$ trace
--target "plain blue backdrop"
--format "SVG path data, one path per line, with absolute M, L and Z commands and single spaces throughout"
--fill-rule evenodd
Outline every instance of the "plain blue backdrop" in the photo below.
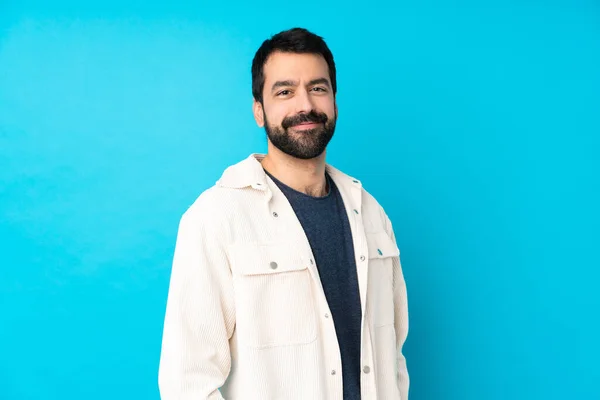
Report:
M 384 206 L 394 224 L 409 293 L 410 331 L 405 350 L 411 376 L 411 400 L 600 399 L 600 295 L 600 214 L 600 5 L 594 1 L 417 1 L 350 3 L 346 1 L 263 2 L 206 2 L 34 1 L 0 0 L 0 400 L 92 400 L 158 399 L 157 374 L 164 309 L 179 217 L 201 192 L 213 184 L 225 167 L 267 147 L 264 131 L 256 127 L 251 112 L 250 63 L 262 40 L 281 30 L 301 25 L 325 37 L 338 65 L 338 126 L 327 161 L 359 178 Z

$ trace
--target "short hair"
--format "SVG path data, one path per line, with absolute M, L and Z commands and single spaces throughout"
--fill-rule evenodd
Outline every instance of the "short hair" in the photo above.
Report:
M 276 34 L 264 41 L 254 56 L 251 69 L 252 77 L 252 92 L 254 99 L 262 103 L 263 101 L 263 90 L 265 81 L 264 66 L 270 55 L 276 52 L 304 54 L 317 54 L 322 56 L 327 63 L 329 71 L 329 76 L 334 96 L 337 90 L 336 77 L 336 70 L 333 55 L 322 37 L 315 34 L 303 28 L 296 27 Z

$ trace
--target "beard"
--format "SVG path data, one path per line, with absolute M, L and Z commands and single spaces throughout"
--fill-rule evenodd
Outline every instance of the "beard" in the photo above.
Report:
M 263 114 L 265 122 L 265 130 L 269 139 L 274 146 L 286 154 L 299 159 L 311 159 L 320 156 L 325 150 L 334 134 L 337 116 L 330 121 L 326 114 L 312 110 L 308 113 L 304 113 L 285 118 L 279 126 L 270 125 L 263 109 Z M 319 123 L 323 125 L 315 128 L 290 132 L 290 129 L 294 129 L 294 126 L 305 122 Z

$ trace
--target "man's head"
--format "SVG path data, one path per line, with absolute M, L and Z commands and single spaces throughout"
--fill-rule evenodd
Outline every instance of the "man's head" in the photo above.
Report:
M 264 127 L 272 144 L 284 153 L 300 159 L 309 159 L 317 157 L 322 154 L 334 134 L 337 117 L 337 109 L 335 98 L 337 89 L 335 64 L 330 50 L 322 38 L 302 28 L 294 28 L 277 34 L 265 41 L 257 51 L 252 64 L 252 89 L 254 100 L 253 108 L 255 120 L 259 126 Z

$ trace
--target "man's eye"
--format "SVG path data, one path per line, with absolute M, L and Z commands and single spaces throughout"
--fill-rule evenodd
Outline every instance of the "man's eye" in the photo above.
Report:
M 327 90 L 322 87 L 314 87 L 313 90 L 317 91 L 324 92 Z
M 277 95 L 279 96 L 280 95 L 284 95 L 284 96 L 289 94 L 291 92 L 288 90 L 282 90 L 284 91 L 280 91 Z

